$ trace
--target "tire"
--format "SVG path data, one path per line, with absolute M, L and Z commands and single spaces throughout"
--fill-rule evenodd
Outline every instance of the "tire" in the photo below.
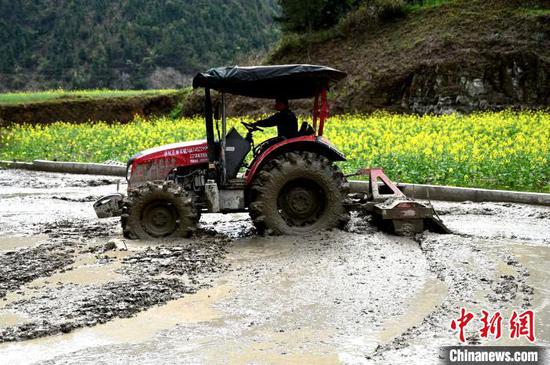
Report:
M 128 198 L 124 201 L 123 212 L 121 218 L 121 223 L 124 237 L 131 239 L 150 239 L 184 237 L 189 237 L 196 228 L 199 216 L 194 206 L 191 196 L 180 186 L 172 181 L 156 181 L 145 183 L 130 193 Z
M 267 163 L 258 174 L 251 187 L 249 212 L 258 233 L 279 234 L 303 234 L 337 227 L 341 228 L 346 225 L 350 217 L 346 205 L 347 194 L 349 190 L 349 185 L 339 168 L 326 157 L 312 152 L 301 151 L 286 153 L 275 158 Z

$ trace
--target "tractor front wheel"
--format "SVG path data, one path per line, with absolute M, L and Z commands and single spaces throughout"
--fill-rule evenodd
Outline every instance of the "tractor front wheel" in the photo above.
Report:
M 145 183 L 130 193 L 128 198 L 124 203 L 121 221 L 124 237 L 129 238 L 151 239 L 181 237 L 187 237 L 191 235 L 197 224 L 199 216 L 193 205 L 192 197 L 180 186 L 173 181 L 155 181 Z
M 250 215 L 259 233 L 286 234 L 300 234 L 343 226 L 349 221 L 349 213 L 345 207 L 345 203 L 349 185 L 339 168 L 324 156 L 311 152 L 301 151 L 286 153 L 273 159 L 266 164 L 258 174 L 251 188 Z

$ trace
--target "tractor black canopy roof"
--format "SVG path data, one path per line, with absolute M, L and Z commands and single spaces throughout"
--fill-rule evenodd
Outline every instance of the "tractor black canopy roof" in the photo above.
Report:
M 331 82 L 335 82 L 345 77 L 346 73 L 329 67 L 303 64 L 281 65 L 245 67 L 234 66 L 214 68 L 202 73 L 198 73 L 193 80 L 193 88 L 203 87 L 233 94 L 259 98 L 269 98 L 273 99 L 280 97 L 294 99 L 313 97 L 324 87 L 328 88 Z

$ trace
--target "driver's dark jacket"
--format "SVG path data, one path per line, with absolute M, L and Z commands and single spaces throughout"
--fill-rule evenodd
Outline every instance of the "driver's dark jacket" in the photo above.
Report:
M 277 126 L 278 134 L 279 138 L 280 137 L 292 138 L 298 136 L 298 124 L 297 119 L 294 113 L 288 109 L 285 109 L 265 119 L 257 121 L 254 124 L 259 127 L 270 127 Z

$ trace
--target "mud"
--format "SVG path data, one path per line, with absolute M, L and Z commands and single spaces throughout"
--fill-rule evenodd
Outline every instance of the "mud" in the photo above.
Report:
M 74 262 L 73 254 L 75 250 L 65 243 L 52 243 L 48 244 L 43 244 L 36 247 L 11 251 L 4 251 L 0 256 L 0 298 L 4 298 L 7 292 L 19 289 L 22 285 L 42 276 L 46 276 L 65 268 Z
M 76 328 L 104 323 L 116 317 L 126 318 L 146 308 L 179 298 L 185 294 L 195 293 L 196 289 L 186 285 L 179 280 L 163 278 L 164 279 L 134 280 L 119 282 L 110 282 L 103 285 L 83 285 L 60 284 L 42 291 L 40 297 L 22 299 L 9 304 L 4 308 L 9 310 L 13 309 L 24 314 L 28 318 L 33 318 L 32 321 L 8 327 L 0 331 L 0 341 L 14 341 L 52 335 L 63 332 L 68 333 Z
M 164 274 L 165 275 L 186 275 L 194 280 L 196 276 L 207 272 L 214 273 L 223 269 L 227 266 L 222 260 L 226 253 L 225 246 L 229 241 L 226 237 L 200 237 L 200 232 L 194 240 L 189 240 L 185 246 L 181 245 L 181 241 L 174 242 L 174 246 L 165 245 L 153 247 L 148 247 L 142 252 L 124 258 L 123 261 L 124 266 L 120 271 L 129 275 L 147 276 Z
M 538 345 L 550 345 L 550 307 L 547 284 L 550 274 L 550 208 L 498 203 L 481 204 L 433 202 L 454 234 L 442 235 L 426 232 L 411 239 L 391 236 L 378 230 L 368 219 L 354 215 L 346 230 L 323 232 L 303 237 L 257 237 L 247 214 L 203 215 L 198 233 L 190 239 L 156 242 L 123 240 L 117 219 L 96 220 L 89 199 L 116 190 L 116 181 L 101 178 L 0 170 L 0 287 L 3 291 L 0 309 L 0 357 L 9 363 L 146 363 L 373 364 L 438 364 L 439 347 L 459 343 L 449 325 L 463 306 L 480 317 L 481 310 L 500 311 L 506 319 L 512 310 L 535 310 Z M 466 330 L 468 344 L 530 344 L 527 340 L 480 338 L 476 324 Z

